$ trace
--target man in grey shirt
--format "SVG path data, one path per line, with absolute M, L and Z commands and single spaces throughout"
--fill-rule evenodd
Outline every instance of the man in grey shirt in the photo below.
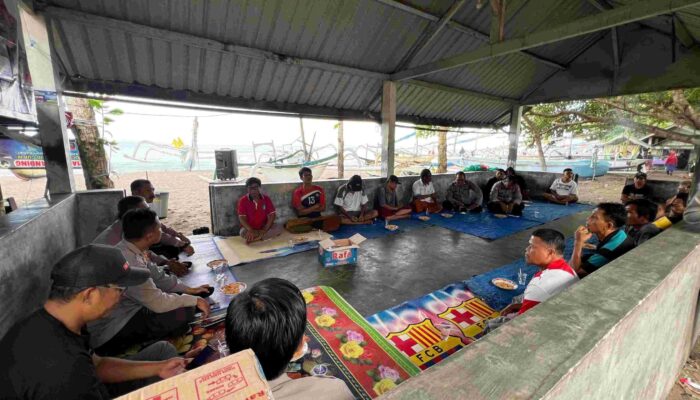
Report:
M 189 288 L 167 276 L 148 260 L 147 251 L 152 244 L 160 241 L 160 225 L 156 213 L 149 209 L 137 209 L 127 212 L 122 219 L 124 239 L 117 246 L 132 267 L 149 268 L 151 276 L 145 283 L 127 288 L 122 299 L 110 314 L 101 319 L 88 324 L 88 329 L 91 335 L 91 344 L 99 355 L 118 355 L 131 345 L 185 333 L 188 328 L 188 323 L 194 319 L 195 308 L 201 310 L 204 317 L 208 316 L 210 310 L 208 301 L 194 295 L 208 293 L 208 287 Z M 181 290 L 187 294 L 179 294 L 163 291 L 164 287 L 172 291 Z
M 474 213 L 480 213 L 482 210 L 483 195 L 481 189 L 474 182 L 467 180 L 464 172 L 461 171 L 456 174 L 456 179 L 449 187 L 446 194 L 446 199 L 443 203 L 444 210 L 453 210 L 459 212 L 464 212 L 468 211 Z
M 397 176 L 391 175 L 386 181 L 384 186 L 377 188 L 377 203 L 379 216 L 387 221 L 409 218 L 411 213 L 411 209 L 410 206 L 403 204 L 399 199 L 397 187 L 401 184 Z
M 658 205 L 646 199 L 635 199 L 627 202 L 625 206 L 627 217 L 625 231 L 629 238 L 634 241 L 635 246 L 638 246 L 644 242 L 660 233 L 662 230 L 653 223 L 657 214 Z
M 496 214 L 510 214 L 518 216 L 521 216 L 524 208 L 522 201 L 522 194 L 514 176 L 511 175 L 506 177 L 505 179 L 496 183 L 491 190 L 488 206 L 489 211 Z

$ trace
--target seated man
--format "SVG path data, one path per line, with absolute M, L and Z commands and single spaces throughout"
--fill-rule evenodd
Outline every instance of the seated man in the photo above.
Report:
M 625 203 L 631 200 L 636 199 L 643 199 L 652 200 L 653 191 L 651 187 L 647 183 L 647 174 L 640 172 L 635 175 L 633 183 L 625 186 L 622 191 L 621 198 L 622 203 Z
M 412 186 L 413 200 L 413 207 L 414 211 L 419 212 L 438 213 L 442 211 L 442 207 L 438 202 L 437 195 L 432 182 L 432 175 L 429 169 L 423 169 L 420 175 L 420 179 L 414 182 Z
M 564 235 L 558 231 L 550 229 L 538 229 L 532 233 L 525 255 L 527 264 L 536 266 L 540 269 L 528 284 L 525 290 L 522 303 L 515 303 L 508 306 L 500 313 L 505 316 L 517 311 L 519 315 L 562 291 L 579 280 L 577 275 L 564 259 L 565 239 Z
M 571 257 L 570 264 L 581 279 L 634 248 L 634 243 L 626 234 L 622 228 L 626 221 L 626 212 L 624 206 L 618 203 L 599 203 L 588 218 L 586 227 L 582 226 L 577 229 L 575 233 L 574 249 Z M 584 245 L 595 233 L 599 242 L 594 253 L 586 256 L 582 255 Z
M 443 203 L 443 208 L 447 210 L 453 210 L 459 212 L 468 211 L 474 213 L 479 213 L 482 211 L 483 195 L 480 188 L 476 184 L 471 181 L 467 180 L 464 172 L 461 171 L 456 174 L 456 179 L 449 187 L 446 194 L 446 199 Z
M 397 190 L 397 186 L 401 184 L 399 180 L 395 175 L 391 175 L 386 181 L 383 187 L 378 188 L 377 193 L 377 204 L 379 208 L 379 216 L 387 221 L 409 218 L 411 213 L 411 208 L 408 206 L 401 203 Z
M 483 192 L 487 196 L 489 196 L 494 185 L 498 182 L 504 179 L 506 176 L 505 170 L 501 169 L 497 169 L 496 172 L 495 176 L 489 179 L 486 184 L 485 189 Z
M 647 240 L 657 235 L 662 230 L 653 223 L 657 214 L 658 208 L 657 204 L 645 199 L 635 199 L 626 203 L 625 207 L 627 212 L 627 216 L 625 232 L 629 238 L 633 241 L 635 246 L 638 246 Z
M 323 216 L 322 213 L 326 207 L 326 196 L 323 188 L 312 183 L 313 179 L 312 171 L 309 167 L 304 167 L 299 170 L 299 175 L 304 183 L 293 192 L 292 203 L 298 217 L 300 218 L 288 220 L 284 227 L 292 233 L 302 233 L 311 231 L 313 229 L 320 229 L 327 232 L 332 232 L 338 229 L 340 225 L 340 218 L 336 215 Z
M 277 236 L 282 233 L 281 225 L 275 224 L 276 214 L 276 210 L 269 196 L 261 192 L 261 182 L 258 178 L 252 177 L 246 180 L 247 195 L 240 197 L 237 208 L 241 228 L 239 234 L 248 243 L 269 239 Z
M 126 289 L 123 298 L 109 315 L 87 325 L 92 337 L 91 344 L 99 355 L 114 355 L 119 354 L 132 345 L 152 340 L 156 340 L 185 333 L 189 328 L 188 323 L 194 319 L 195 307 L 206 316 L 210 310 L 208 300 L 193 295 L 208 293 L 208 287 L 189 288 L 179 285 L 173 286 L 170 278 L 159 275 L 148 261 L 146 251 L 155 243 L 160 241 L 161 231 L 157 214 L 149 209 L 135 209 L 126 213 L 122 219 L 124 239 L 116 246 L 132 266 L 148 269 L 151 275 L 144 283 Z M 171 284 L 170 291 L 182 291 L 188 294 L 178 294 L 165 292 L 160 288 Z
M 157 342 L 126 360 L 96 356 L 89 344 L 89 336 L 85 330 L 85 324 L 106 315 L 119 302 L 123 291 L 127 288 L 142 284 L 149 278 L 148 270 L 130 266 L 119 250 L 110 246 L 88 245 L 68 253 L 55 264 L 51 272 L 51 285 L 48 298 L 43 307 L 12 327 L 0 342 L 0 355 L 3 365 L 0 369 L 0 399 L 110 399 L 162 379 L 177 375 L 185 369 L 185 359 L 177 357 L 177 350 L 168 342 Z
M 549 201 L 554 203 L 566 205 L 569 203 L 574 203 L 578 201 L 578 185 L 573 179 L 573 172 L 571 168 L 564 169 L 562 177 L 555 180 L 550 187 L 548 193 L 544 193 L 543 197 Z
M 169 259 L 177 258 L 180 252 L 185 252 L 189 257 L 194 253 L 194 249 L 191 245 L 190 240 L 183 234 L 161 223 L 162 235 L 161 242 L 155 245 L 152 250 L 156 253 L 164 256 Z M 149 180 L 139 179 L 132 182 L 130 186 L 132 196 L 139 196 L 144 198 L 149 205 L 152 204 L 155 198 L 155 188 Z
M 513 167 L 508 167 L 506 170 L 506 176 L 510 176 L 514 177 L 515 181 L 519 188 L 523 199 L 529 199 L 529 194 L 527 186 L 524 178 L 520 175 L 518 175 Z
M 512 214 L 518 216 L 522 215 L 524 207 L 522 203 L 522 195 L 514 177 L 512 176 L 507 176 L 504 180 L 497 182 L 493 187 L 491 191 L 489 200 L 487 207 L 492 213 L 501 214 Z
M 114 246 L 118 244 L 122 239 L 122 235 L 123 231 L 121 219 L 126 212 L 132 209 L 142 209 L 149 208 L 143 197 L 137 196 L 127 196 L 118 201 L 118 219 L 93 240 L 93 243 Z M 184 263 L 179 262 L 175 259 L 168 259 L 148 250 L 150 261 L 160 266 L 167 266 L 168 270 L 172 272 L 178 276 L 182 276 L 189 273 L 189 267 Z
M 313 376 L 293 380 L 286 375 L 285 370 L 295 354 L 303 349 L 307 313 L 305 301 L 299 289 L 290 282 L 279 278 L 269 278 L 256 283 L 233 299 L 228 307 L 225 324 L 226 343 L 232 353 L 251 348 L 256 355 L 275 398 L 279 400 L 304 399 L 319 399 L 330 400 L 355 399 L 343 380 L 324 376 Z
M 341 218 L 341 224 L 371 224 L 378 215 L 376 210 L 368 209 L 369 200 L 364 191 L 361 177 L 358 175 L 353 175 L 346 184 L 339 187 L 335 199 L 334 203 Z
M 688 180 L 685 181 L 680 182 L 677 190 L 677 194 L 670 198 L 665 202 L 665 206 L 668 207 L 671 205 L 679 194 L 685 194 L 686 200 L 689 193 L 692 185 L 692 182 Z

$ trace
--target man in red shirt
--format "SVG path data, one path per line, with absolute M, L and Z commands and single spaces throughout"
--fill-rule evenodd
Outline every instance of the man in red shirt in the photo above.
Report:
M 276 210 L 270 198 L 261 192 L 261 182 L 258 178 L 252 177 L 246 181 L 247 194 L 240 198 L 237 206 L 239 219 L 241 225 L 240 236 L 244 238 L 249 243 L 262 240 L 266 240 L 279 235 L 282 230 L 280 225 L 274 223 L 276 216 Z
M 311 231 L 313 229 L 320 229 L 327 232 L 332 232 L 336 230 L 340 227 L 340 218 L 336 215 L 323 216 L 322 213 L 326 207 L 326 202 L 325 193 L 323 188 L 312 183 L 313 179 L 312 169 L 304 167 L 299 170 L 299 175 L 304 183 L 293 192 L 292 201 L 292 205 L 295 210 L 298 217 L 297 219 L 290 219 L 285 226 L 288 231 L 295 233 L 302 233 Z
M 559 293 L 579 280 L 577 275 L 564 259 L 565 238 L 563 234 L 555 230 L 549 229 L 539 229 L 534 231 L 529 241 L 529 245 L 526 249 L 525 256 L 527 264 L 534 265 L 540 269 L 528 284 L 524 293 L 522 302 L 515 302 L 504 309 L 500 314 L 504 316 L 517 311 L 518 315 L 522 314 L 542 302 Z

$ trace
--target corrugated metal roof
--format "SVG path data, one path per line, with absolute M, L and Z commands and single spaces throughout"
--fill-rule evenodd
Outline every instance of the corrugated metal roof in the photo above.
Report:
M 263 108 L 279 108 L 283 105 L 315 107 L 325 113 L 346 110 L 362 115 L 379 112 L 382 83 L 398 66 L 419 40 L 453 4 L 452 0 L 239 0 L 43 0 L 51 5 L 46 11 L 53 21 L 57 50 L 71 82 L 118 82 L 175 91 L 186 91 L 216 98 Z M 420 80 L 462 90 L 447 90 L 404 82 L 398 86 L 398 118 L 459 124 L 483 124 L 502 123 L 513 102 L 524 97 L 602 38 L 605 31 L 562 41 L 520 52 L 428 75 Z M 418 52 L 407 66 L 414 67 L 480 48 L 487 44 L 491 21 L 490 1 L 485 0 L 483 9 L 477 10 L 474 1 L 468 1 L 427 47 Z M 507 0 L 506 39 L 601 12 L 587 0 Z M 698 6 L 677 14 L 695 38 L 700 37 L 700 14 Z M 629 0 L 612 4 L 633 3 Z

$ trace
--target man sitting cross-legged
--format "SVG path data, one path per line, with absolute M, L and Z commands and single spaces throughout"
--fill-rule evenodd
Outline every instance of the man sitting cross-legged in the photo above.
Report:
M 85 330 L 85 324 L 104 316 L 119 302 L 124 290 L 142 284 L 149 278 L 149 270 L 130 266 L 119 250 L 111 246 L 89 245 L 77 249 L 62 257 L 54 266 L 51 272 L 51 285 L 48 298 L 43 307 L 12 327 L 0 342 L 0 359 L 3 365 L 0 369 L 0 399 L 110 399 L 163 379 L 174 376 L 184 371 L 185 359 L 177 357 L 177 350 L 168 342 L 158 342 L 125 359 L 102 357 L 95 355 L 89 343 L 90 337 Z
M 210 310 L 208 301 L 194 295 L 208 293 L 207 285 L 194 288 L 190 288 L 183 285 L 172 286 L 170 278 L 159 274 L 149 268 L 150 263 L 146 252 L 152 244 L 160 240 L 160 225 L 156 213 L 149 209 L 135 209 L 126 213 L 122 219 L 124 238 L 117 246 L 132 266 L 149 269 L 150 276 L 143 284 L 127 288 L 122 300 L 109 315 L 89 324 L 88 329 L 93 337 L 91 343 L 99 355 L 114 355 L 119 354 L 131 345 L 183 334 L 188 330 L 188 323 L 194 319 L 195 308 L 199 309 L 206 316 Z M 171 284 L 171 291 L 183 291 L 187 294 L 178 294 L 164 291 L 160 288 Z
M 413 207 L 415 212 L 419 213 L 423 212 L 430 213 L 438 213 L 442 210 L 442 206 L 438 203 L 438 199 L 436 191 L 432 182 L 432 175 L 429 169 L 423 169 L 420 175 L 420 179 L 414 182 L 412 186 L 413 198 Z
M 144 198 L 137 196 L 127 196 L 118 201 L 118 219 L 93 240 L 93 243 L 115 246 L 122 240 L 123 236 L 122 218 L 130 209 L 146 209 L 148 206 Z M 187 265 L 175 259 L 168 259 L 149 250 L 148 254 L 150 261 L 159 266 L 167 266 L 168 270 L 178 276 L 182 276 L 190 272 Z
M 512 214 L 518 216 L 522 215 L 522 211 L 524 207 L 522 203 L 522 196 L 518 184 L 513 176 L 508 176 L 504 179 L 496 183 L 493 187 L 490 194 L 490 200 L 487 206 L 489 211 L 498 214 Z
M 182 233 L 175 230 L 161 223 L 162 236 L 160 242 L 153 246 L 152 250 L 156 253 L 164 256 L 170 259 L 177 258 L 180 252 L 184 252 L 189 256 L 193 255 L 195 251 L 191 244 L 190 240 Z M 155 198 L 155 188 L 149 180 L 143 179 L 137 179 L 130 184 L 131 196 L 139 196 L 144 198 L 149 205 L 152 204 Z
M 478 213 L 482 212 L 483 195 L 481 189 L 473 182 L 466 179 L 466 174 L 461 171 L 456 173 L 456 179 L 449 187 L 446 194 L 446 199 L 443 203 L 443 208 L 447 210 L 453 210 L 459 212 L 464 212 L 468 211 L 474 213 Z
M 299 218 L 291 219 L 286 222 L 285 227 L 288 231 L 295 233 L 302 233 L 311 231 L 313 229 L 320 229 L 327 232 L 332 232 L 338 229 L 340 225 L 340 218 L 336 215 L 321 215 L 326 207 L 326 198 L 324 188 L 313 184 L 313 176 L 312 171 L 309 167 L 304 167 L 299 170 L 299 176 L 303 181 L 302 185 L 293 192 L 292 199 L 292 205 L 296 213 Z
M 628 237 L 634 242 L 635 246 L 638 246 L 647 240 L 659 234 L 662 230 L 653 223 L 657 215 L 658 205 L 646 199 L 636 199 L 628 202 L 625 206 L 627 213 L 627 217 L 625 231 Z
M 260 363 L 275 399 L 281 400 L 312 399 L 336 400 L 355 399 L 343 380 L 325 376 L 313 376 L 293 380 L 286 375 L 285 370 L 295 354 L 303 349 L 307 313 L 305 300 L 297 287 L 290 282 L 279 278 L 269 278 L 256 283 L 233 299 L 228 307 L 225 324 L 226 343 L 232 353 L 248 349 L 252 349 Z
M 570 203 L 574 203 L 578 201 L 578 185 L 573 179 L 573 172 L 571 168 L 564 169 L 562 177 L 555 180 L 550 187 L 548 193 L 544 193 L 543 197 L 549 201 L 554 203 L 566 205 Z
M 334 203 L 341 218 L 341 224 L 371 224 L 378 215 L 377 211 L 369 208 L 369 201 L 367 196 L 364 191 L 362 180 L 359 175 L 354 175 L 349 179 L 348 183 L 339 187 L 335 199 Z
M 622 229 L 626 221 L 626 211 L 624 205 L 617 203 L 599 203 L 588 218 L 585 226 L 579 227 L 575 233 L 574 249 L 571 257 L 570 264 L 581 278 L 597 270 L 635 247 L 633 242 Z M 584 245 L 592 236 L 596 235 L 599 241 L 593 254 L 582 256 Z
M 383 187 L 378 188 L 377 193 L 377 204 L 379 208 L 379 215 L 387 221 L 409 218 L 411 213 L 411 208 L 401 202 L 397 187 L 401 184 L 397 176 L 391 175 L 386 181 Z
M 242 238 L 245 238 L 246 243 L 270 239 L 279 235 L 283 232 L 281 225 L 275 223 L 276 215 L 276 210 L 269 196 L 261 192 L 261 182 L 258 178 L 252 177 L 246 180 L 246 184 L 247 194 L 241 197 L 238 203 L 237 210 L 241 228 L 239 233 Z

